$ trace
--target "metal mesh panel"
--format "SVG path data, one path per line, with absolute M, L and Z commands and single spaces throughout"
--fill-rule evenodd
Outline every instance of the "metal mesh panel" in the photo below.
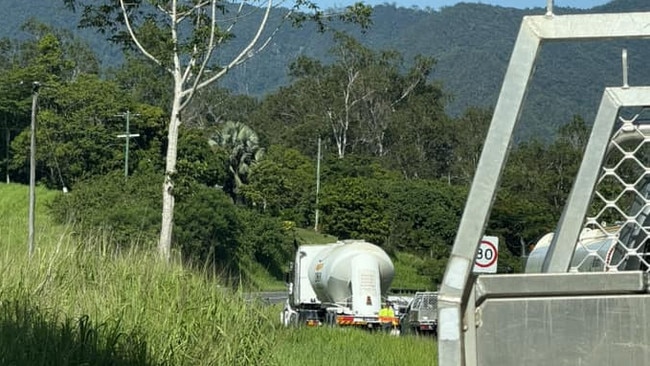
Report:
M 606 159 L 601 169 L 601 173 L 586 221 L 586 227 L 581 233 L 570 269 L 572 271 L 589 271 L 650 270 L 650 249 L 647 244 L 650 227 L 650 125 L 639 123 L 639 113 L 629 120 L 619 117 L 620 122 L 611 139 Z
M 427 293 L 423 294 L 416 295 L 418 300 L 416 304 L 415 300 L 414 303 L 413 308 L 417 310 L 421 319 L 424 315 L 430 319 L 435 319 L 437 316 L 437 311 L 438 293 Z

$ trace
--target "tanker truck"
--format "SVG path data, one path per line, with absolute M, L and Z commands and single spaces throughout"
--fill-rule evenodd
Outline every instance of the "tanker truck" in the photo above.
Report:
M 581 231 L 578 243 L 576 246 L 570 265 L 570 271 L 577 272 L 601 272 L 617 270 L 621 263 L 621 258 L 625 255 L 625 251 L 622 246 L 616 244 L 619 238 L 617 231 L 618 227 L 612 227 L 605 229 L 595 229 L 585 228 Z M 552 240 L 555 233 L 548 233 L 541 238 L 537 243 L 527 259 L 525 273 L 538 273 L 542 272 L 542 266 Z
M 281 314 L 281 321 L 285 326 L 305 324 L 311 326 L 324 324 L 346 326 L 361 326 L 369 328 L 380 328 L 379 311 L 382 305 L 382 299 L 392 282 L 394 274 L 394 266 L 387 253 L 377 246 L 362 240 L 344 240 L 336 243 L 321 245 L 303 245 L 298 248 L 292 267 L 287 274 L 287 282 L 289 294 Z

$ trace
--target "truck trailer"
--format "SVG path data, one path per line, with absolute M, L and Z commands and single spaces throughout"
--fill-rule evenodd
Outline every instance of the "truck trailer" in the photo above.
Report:
M 612 270 L 620 263 L 620 259 L 624 253 L 621 253 L 624 247 L 616 245 L 618 238 L 617 228 L 599 229 L 584 228 L 581 232 L 570 266 L 570 272 L 604 272 Z M 529 255 L 526 264 L 525 273 L 541 273 L 543 264 L 549 249 L 554 233 L 548 233 L 539 240 Z
M 380 328 L 381 324 L 379 314 L 383 300 L 394 276 L 394 266 L 386 252 L 376 245 L 360 240 L 344 240 L 332 244 L 318 245 L 302 245 L 297 249 L 295 259 L 287 277 L 289 295 L 281 314 L 281 320 L 284 325 L 304 325 L 313 326 L 318 325 L 361 326 L 369 328 Z

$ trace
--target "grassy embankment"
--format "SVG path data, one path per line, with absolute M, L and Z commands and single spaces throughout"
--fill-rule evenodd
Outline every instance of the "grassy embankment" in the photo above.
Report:
M 74 236 L 69 228 L 55 226 L 47 216 L 45 205 L 56 193 L 38 189 L 37 193 L 36 240 L 37 250 L 33 258 L 28 259 L 26 242 L 27 212 L 27 190 L 24 186 L 0 184 L 0 353 L 0 364 L 21 365 L 291 365 L 420 365 L 435 364 L 435 342 L 430 339 L 390 336 L 343 329 L 285 329 L 278 326 L 278 308 L 243 301 L 241 295 L 224 289 L 200 274 L 186 270 L 176 263 L 162 265 L 152 253 L 134 251 L 117 255 L 102 245 L 102 236 L 81 239 Z

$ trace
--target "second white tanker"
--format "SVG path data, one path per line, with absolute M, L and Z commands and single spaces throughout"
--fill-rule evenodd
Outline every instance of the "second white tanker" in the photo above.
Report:
M 293 271 L 288 274 L 289 297 L 282 312 L 281 319 L 285 325 L 296 324 L 306 324 L 310 325 L 321 324 L 356 325 L 371 327 L 379 326 L 379 311 L 384 297 L 393 279 L 394 273 L 393 264 L 388 255 L 378 246 L 359 240 L 345 240 L 333 244 L 321 245 L 303 245 L 298 248 L 293 266 Z

